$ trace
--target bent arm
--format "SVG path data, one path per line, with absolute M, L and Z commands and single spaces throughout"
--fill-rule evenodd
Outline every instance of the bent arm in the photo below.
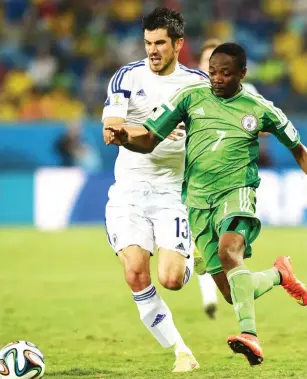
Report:
M 129 129 L 128 141 L 122 145 L 130 151 L 146 154 L 147 153 L 151 153 L 157 145 L 161 142 L 152 132 L 148 131 L 143 127 L 141 127 L 142 131 L 140 131 L 138 135 L 134 130 L 131 134 Z
M 297 146 L 292 149 L 291 150 L 292 153 L 297 162 L 303 171 L 307 174 L 307 148 L 301 143 L 300 142 Z
M 162 141 L 143 126 L 134 126 L 116 125 L 112 125 L 106 125 L 104 131 L 104 137 L 106 145 L 113 144 L 119 146 L 123 146 L 129 150 L 134 152 L 143 153 L 148 153 L 152 152 L 157 145 Z

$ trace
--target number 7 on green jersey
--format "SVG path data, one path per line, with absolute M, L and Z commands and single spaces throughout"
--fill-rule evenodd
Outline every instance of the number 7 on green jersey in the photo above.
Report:
M 216 130 L 218 131 L 216 131 L 219 136 L 219 137 L 216 143 L 213 145 L 211 150 L 214 151 L 216 150 L 218 146 L 221 142 L 224 137 L 225 137 L 226 133 L 226 131 Z

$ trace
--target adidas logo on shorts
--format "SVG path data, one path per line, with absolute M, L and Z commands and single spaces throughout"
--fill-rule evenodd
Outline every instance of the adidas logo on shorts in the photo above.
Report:
M 185 248 L 182 242 L 176 246 L 175 249 L 185 251 Z

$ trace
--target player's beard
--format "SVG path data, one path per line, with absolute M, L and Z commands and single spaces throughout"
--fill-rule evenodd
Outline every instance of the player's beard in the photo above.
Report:
M 171 57 L 166 63 L 162 64 L 162 66 L 158 65 L 156 66 L 152 65 L 150 58 L 149 59 L 150 63 L 150 67 L 153 72 L 159 75 L 164 75 L 165 71 L 167 71 L 169 67 L 173 64 L 174 60 L 176 60 L 176 55 L 174 51 Z M 162 59 L 161 60 L 162 62 Z

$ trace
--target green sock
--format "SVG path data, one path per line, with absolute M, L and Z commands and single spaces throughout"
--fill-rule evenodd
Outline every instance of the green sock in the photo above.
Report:
M 247 332 L 256 335 L 255 311 L 254 308 L 254 292 L 252 276 L 250 271 L 245 265 L 241 265 L 232 269 L 227 273 L 227 277 L 230 287 L 233 306 L 237 319 L 239 323 L 241 332 Z
M 280 275 L 277 269 L 273 267 L 269 269 L 264 271 L 252 273 L 252 279 L 254 290 L 254 299 L 256 299 L 273 288 L 275 286 L 280 284 Z

